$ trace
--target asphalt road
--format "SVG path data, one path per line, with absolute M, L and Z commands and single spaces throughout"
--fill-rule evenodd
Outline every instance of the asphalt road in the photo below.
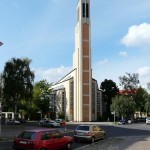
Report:
M 150 125 L 146 125 L 145 123 L 140 123 L 125 125 L 114 125 L 109 124 L 105 123 L 107 124 L 101 124 L 101 127 L 106 131 L 107 137 L 109 140 L 109 138 L 113 137 L 128 136 L 140 136 L 138 137 L 147 136 L 145 135 L 149 136 L 150 134 Z M 14 126 L 16 127 L 13 128 L 12 126 L 13 133 L 17 133 L 21 132 L 25 128 L 33 128 L 37 127 L 37 124 L 33 123 L 27 123 L 23 124 L 23 127 Z M 13 144 L 13 142 L 1 142 L 0 145 L 0 150 L 13 150 L 12 146 Z M 67 135 L 73 136 L 73 131 L 77 126 L 77 124 L 71 124 L 67 125 L 67 131 L 70 131 L 67 133 L 64 134 Z M 75 149 L 86 145 L 89 143 L 83 142 L 79 142 L 81 143 L 73 143 L 73 149 Z M 5 125 L 5 129 L 2 127 L 2 131 L 10 133 L 8 129 L 7 130 Z M 65 129 L 59 129 L 63 131 Z M 107 141 L 107 142 L 109 141 L 108 139 Z

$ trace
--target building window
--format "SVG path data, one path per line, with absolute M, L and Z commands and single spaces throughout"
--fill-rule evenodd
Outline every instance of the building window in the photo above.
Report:
M 77 22 L 79 22 L 79 13 L 80 15 L 79 11 L 80 11 L 78 7 L 77 14 Z
M 95 109 L 95 83 L 92 83 L 92 108 L 94 112 Z
M 65 92 L 62 92 L 62 111 L 65 112 Z
M 72 80 L 70 83 L 70 107 L 73 108 L 74 96 L 74 82 Z
M 89 4 L 87 3 L 83 3 L 82 6 L 82 16 L 88 18 L 89 16 Z
M 86 13 L 85 15 L 85 3 L 83 3 L 82 6 L 82 12 L 83 12 L 82 16 L 85 17 Z
M 98 91 L 97 96 L 97 112 L 100 112 L 100 93 Z

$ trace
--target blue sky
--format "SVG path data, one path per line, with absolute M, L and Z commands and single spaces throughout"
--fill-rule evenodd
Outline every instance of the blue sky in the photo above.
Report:
M 78 0 L 0 0 L 0 39 L 4 44 L 0 48 L 0 72 L 3 71 L 5 63 L 13 57 L 18 58 L 22 58 L 27 57 L 32 60 L 31 68 L 35 73 L 35 82 L 46 78 L 50 83 L 55 82 L 61 78 L 72 70 L 72 61 L 74 49 L 74 30 L 76 23 L 76 7 Z M 150 0 L 91 0 L 91 40 L 92 60 L 93 78 L 97 79 L 99 85 L 105 79 L 111 79 L 119 85 L 119 76 L 123 76 L 126 72 L 131 73 L 139 73 L 140 77 L 139 77 L 141 85 L 146 89 L 147 82 L 150 82 Z

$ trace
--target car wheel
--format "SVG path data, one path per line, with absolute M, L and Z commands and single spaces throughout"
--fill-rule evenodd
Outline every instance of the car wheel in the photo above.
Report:
M 74 139 L 75 142 L 78 142 L 78 139 Z
M 92 137 L 91 139 L 91 143 L 94 143 L 95 141 L 95 137 Z
M 72 150 L 72 144 L 70 143 L 68 143 L 66 147 L 67 149 L 68 150 Z

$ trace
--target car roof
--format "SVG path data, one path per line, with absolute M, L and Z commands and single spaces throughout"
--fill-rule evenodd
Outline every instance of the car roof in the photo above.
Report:
M 32 129 L 26 130 L 24 131 L 31 132 L 37 132 L 50 131 L 54 131 L 58 129 L 46 129 L 38 128 L 36 129 Z
M 78 127 L 81 126 L 98 126 L 100 125 L 92 124 L 81 124 L 83 125 L 78 125 Z

